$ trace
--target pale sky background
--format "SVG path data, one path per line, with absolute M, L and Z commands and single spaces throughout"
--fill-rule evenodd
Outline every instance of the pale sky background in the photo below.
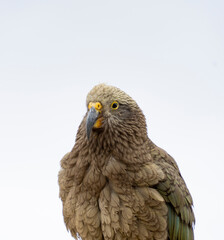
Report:
M 91 0 L 82 1 L 68 0 L 31 0 L 0 0 L 0 152 L 1 167 L 0 172 L 0 240 L 16 239 L 27 240 L 53 239 L 57 240 L 72 239 L 64 224 L 57 180 L 60 158 L 73 147 L 78 126 L 86 111 L 85 100 L 88 91 L 95 85 L 102 82 L 117 86 L 133 97 L 142 109 L 147 118 L 149 137 L 159 146 L 163 148 L 175 158 L 193 197 L 196 220 L 195 235 L 197 240 L 223 239 L 224 215 L 224 156 L 223 152 L 224 120 L 224 2 L 220 0 L 161 1 L 141 0 L 136 1 L 130 0 L 123 1 Z

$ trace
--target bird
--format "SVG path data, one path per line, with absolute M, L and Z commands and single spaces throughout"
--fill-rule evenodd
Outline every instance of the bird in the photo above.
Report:
M 59 196 L 62 201 L 64 222 L 67 228 L 75 239 L 90 240 L 193 240 L 195 220 L 193 209 L 193 200 L 175 160 L 166 151 L 154 144 L 148 136 L 146 118 L 135 100 L 123 91 L 116 87 L 102 83 L 93 87 L 88 94 L 86 100 L 86 106 L 87 110 L 78 128 L 74 146 L 71 151 L 66 154 L 60 162 L 61 167 L 58 175 L 59 191 Z

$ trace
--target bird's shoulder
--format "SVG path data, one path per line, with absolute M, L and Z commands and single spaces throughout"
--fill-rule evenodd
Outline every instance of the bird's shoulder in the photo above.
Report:
M 164 179 L 158 183 L 155 187 L 158 192 L 159 192 L 166 202 L 168 207 L 168 222 L 170 239 L 179 240 L 179 239 L 183 240 L 194 239 L 193 232 L 193 227 L 195 219 L 192 207 L 193 205 L 193 201 L 191 195 L 181 174 L 177 164 L 173 157 L 171 157 L 164 149 L 160 148 L 151 142 L 150 145 L 150 153 L 153 159 L 154 163 L 160 167 L 164 174 Z

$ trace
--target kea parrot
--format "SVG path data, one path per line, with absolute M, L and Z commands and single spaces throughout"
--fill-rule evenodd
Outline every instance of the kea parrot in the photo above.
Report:
M 145 116 L 135 101 L 127 94 L 118 88 L 104 84 L 98 84 L 88 93 L 86 101 L 87 111 L 78 129 L 74 146 L 71 151 L 64 156 L 61 161 L 61 169 L 58 176 L 59 188 L 59 194 L 63 204 L 63 214 L 66 227 L 75 239 L 90 240 L 194 240 L 193 232 L 195 220 L 192 208 L 193 204 L 192 198 L 175 160 L 165 151 L 154 144 L 148 137 Z

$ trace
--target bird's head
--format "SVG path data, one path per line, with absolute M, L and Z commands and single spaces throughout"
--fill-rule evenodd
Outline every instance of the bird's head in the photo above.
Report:
M 96 86 L 88 93 L 86 102 L 87 106 L 86 126 L 86 130 L 87 138 L 90 139 L 92 134 L 97 133 L 107 134 L 107 137 L 112 138 L 119 135 L 120 136 L 128 138 L 131 136 L 140 136 L 147 135 L 146 131 L 146 127 L 145 118 L 141 110 L 138 106 L 136 102 L 127 94 L 119 89 L 115 87 L 104 84 L 100 84 Z

